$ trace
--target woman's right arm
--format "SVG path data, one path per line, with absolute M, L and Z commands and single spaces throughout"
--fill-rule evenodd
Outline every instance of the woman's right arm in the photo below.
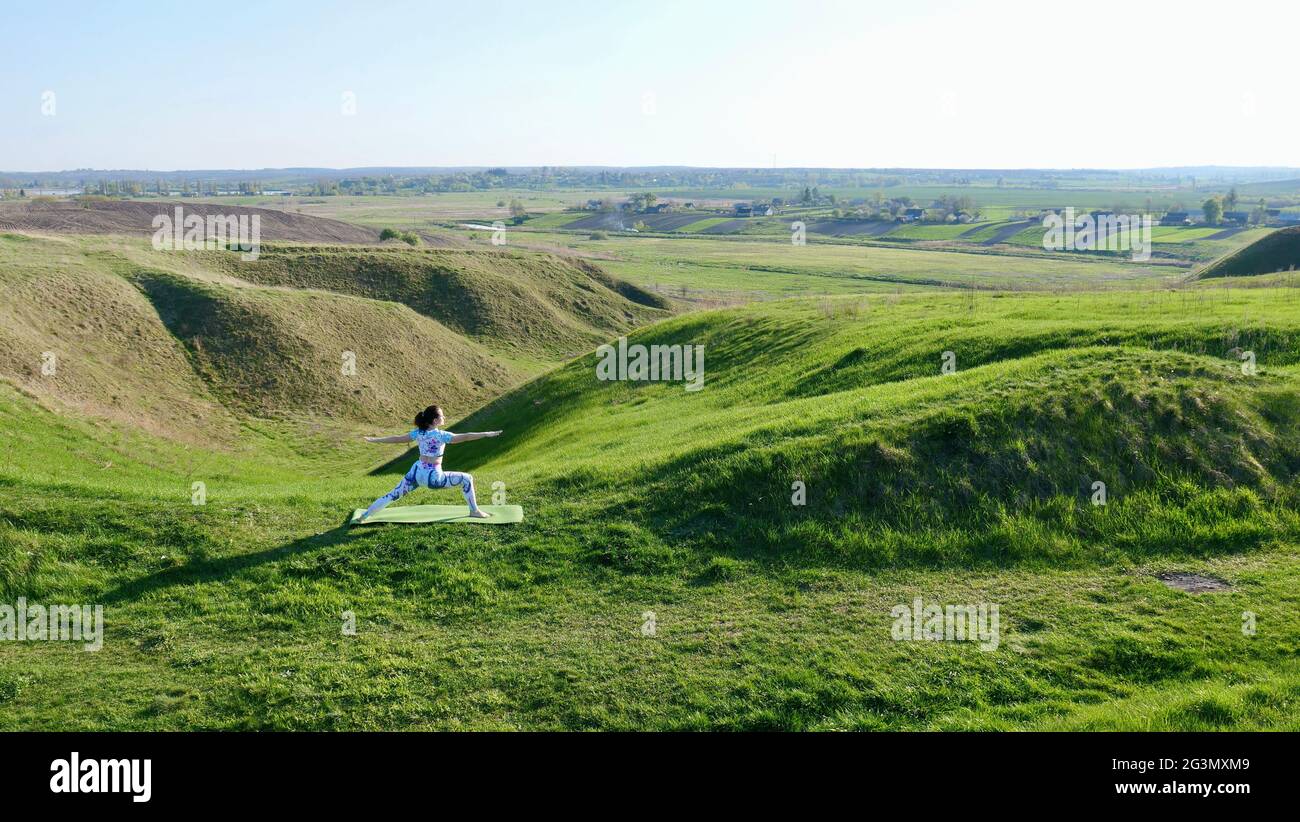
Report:
M 384 437 L 365 437 L 365 442 L 376 443 L 400 443 L 409 442 L 410 438 L 409 434 L 403 434 Z

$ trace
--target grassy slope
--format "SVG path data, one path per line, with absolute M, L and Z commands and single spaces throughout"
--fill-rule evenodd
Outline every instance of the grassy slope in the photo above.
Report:
M 0 374 L 44 400 L 183 438 L 205 420 L 206 436 L 228 441 L 238 426 L 237 416 L 314 416 L 346 422 L 402 419 L 434 398 L 463 414 L 546 367 L 591 348 L 610 335 L 666 313 L 663 301 L 584 262 L 545 255 L 484 251 L 448 252 L 346 247 L 266 247 L 260 260 L 250 263 L 224 252 L 154 253 L 144 241 L 118 237 L 70 238 L 11 235 L 0 236 L 0 282 L 5 298 L 0 308 Z M 41 375 L 42 357 L 48 350 L 58 357 L 57 374 Z M 355 354 L 355 374 L 345 372 L 344 357 Z
M 166 331 L 149 302 L 127 281 L 87 251 L 81 242 L 65 238 L 38 239 L 17 235 L 1 235 L 0 250 L 0 375 L 33 394 L 90 416 L 128 422 L 151 431 L 180 436 L 202 419 L 209 431 L 226 439 L 236 425 L 190 367 L 183 346 Z M 43 355 L 53 354 L 54 374 L 42 374 Z
M 97 655 L 62 645 L 0 644 L 0 727 L 593 728 L 1296 727 L 1299 556 L 1294 500 L 1297 349 L 1300 313 L 1292 291 L 1208 291 L 1183 294 L 917 296 L 781 303 L 679 318 L 636 333 L 636 340 L 706 344 L 706 388 L 596 383 L 589 356 L 504 397 L 458 427 L 505 426 L 507 437 L 455 447 L 448 466 L 474 470 L 486 495 L 496 479 L 529 513 L 523 528 L 339 530 L 343 512 L 388 488 L 405 461 L 370 475 L 389 455 L 328 436 L 250 424 L 239 449 L 208 455 L 44 411 L 12 390 L 0 392 L 3 450 L 0 569 L 7 597 L 106 604 L 109 640 Z M 915 596 L 946 603 L 999 602 L 1004 644 L 991 654 L 957 643 L 893 643 L 888 609 Z M 1170 568 L 1202 570 L 1233 582 L 1233 591 L 1194 597 L 1164 588 L 1152 574 Z M 1249 378 L 1234 366 L 1236 349 L 1256 350 L 1261 373 Z M 1108 481 L 1110 505 L 1090 507 L 1088 479 Z M 67 453 L 69 441 L 91 442 L 108 466 Z M 936 376 L 943 350 L 958 352 L 959 374 Z M 807 481 L 808 506 L 790 505 L 790 481 Z M 1240 634 L 1242 610 L 1259 614 L 1258 636 Z M 358 636 L 340 635 L 342 611 L 357 612 Z M 208 483 L 207 505 L 190 505 L 192 480 Z M 657 637 L 642 636 L 646 611 L 657 615 Z
M 1196 273 L 1196 277 L 1203 279 L 1262 275 L 1295 270 L 1300 263 L 1300 226 L 1276 230 L 1265 235 L 1248 245 L 1220 258 Z
M 258 260 L 246 263 L 234 255 L 212 255 L 210 260 L 240 279 L 267 285 L 318 289 L 401 303 L 498 351 L 561 359 L 597 345 L 611 334 L 662 316 L 667 305 L 661 298 L 612 279 L 602 270 L 582 260 L 506 250 L 435 250 L 322 248 L 286 246 L 268 249 Z

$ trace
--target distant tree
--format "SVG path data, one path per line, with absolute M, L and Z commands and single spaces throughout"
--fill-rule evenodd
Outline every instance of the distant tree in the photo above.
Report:
M 1255 224 L 1260 225 L 1267 223 L 1268 219 L 1267 206 L 1265 200 L 1261 198 L 1258 203 L 1251 216 L 1250 221 Z
M 411 246 L 418 246 L 421 242 L 420 237 L 415 232 L 404 232 L 399 235 L 401 240 Z
M 1216 196 L 1208 199 L 1202 204 L 1202 208 L 1207 225 L 1219 225 L 1223 214 L 1223 203 L 1222 199 Z
M 634 212 L 642 212 L 647 210 L 654 205 L 657 200 L 657 196 L 651 192 L 639 192 L 630 195 L 629 201 Z
M 1235 210 L 1239 200 L 1237 191 L 1235 187 L 1232 187 L 1224 199 L 1224 204 L 1225 210 Z
M 398 239 L 401 237 L 401 233 L 394 229 L 390 228 L 385 228 L 380 233 L 380 241 L 386 241 L 392 239 Z
M 509 208 L 513 221 L 517 225 L 523 223 L 527 216 L 527 210 L 521 201 L 517 199 L 512 199 L 509 204 Z

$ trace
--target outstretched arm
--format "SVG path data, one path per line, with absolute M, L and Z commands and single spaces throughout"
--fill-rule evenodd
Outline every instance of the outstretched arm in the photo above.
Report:
M 479 439 L 496 437 L 500 435 L 503 431 L 491 431 L 489 432 L 479 432 L 458 434 L 454 434 L 449 442 L 451 444 L 470 441 Z
M 365 441 L 372 443 L 402 443 L 409 442 L 410 438 L 409 434 L 403 434 L 384 437 L 364 437 Z

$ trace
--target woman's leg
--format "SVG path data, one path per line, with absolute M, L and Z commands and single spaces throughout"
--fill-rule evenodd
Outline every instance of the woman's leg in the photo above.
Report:
M 416 467 L 413 466 L 393 490 L 373 502 L 360 519 L 363 521 L 392 502 L 402 497 L 418 486 L 416 479 Z
M 469 507 L 471 516 L 488 516 L 480 511 L 477 504 L 473 476 L 465 472 L 440 472 L 438 487 L 458 486 L 462 493 Z

